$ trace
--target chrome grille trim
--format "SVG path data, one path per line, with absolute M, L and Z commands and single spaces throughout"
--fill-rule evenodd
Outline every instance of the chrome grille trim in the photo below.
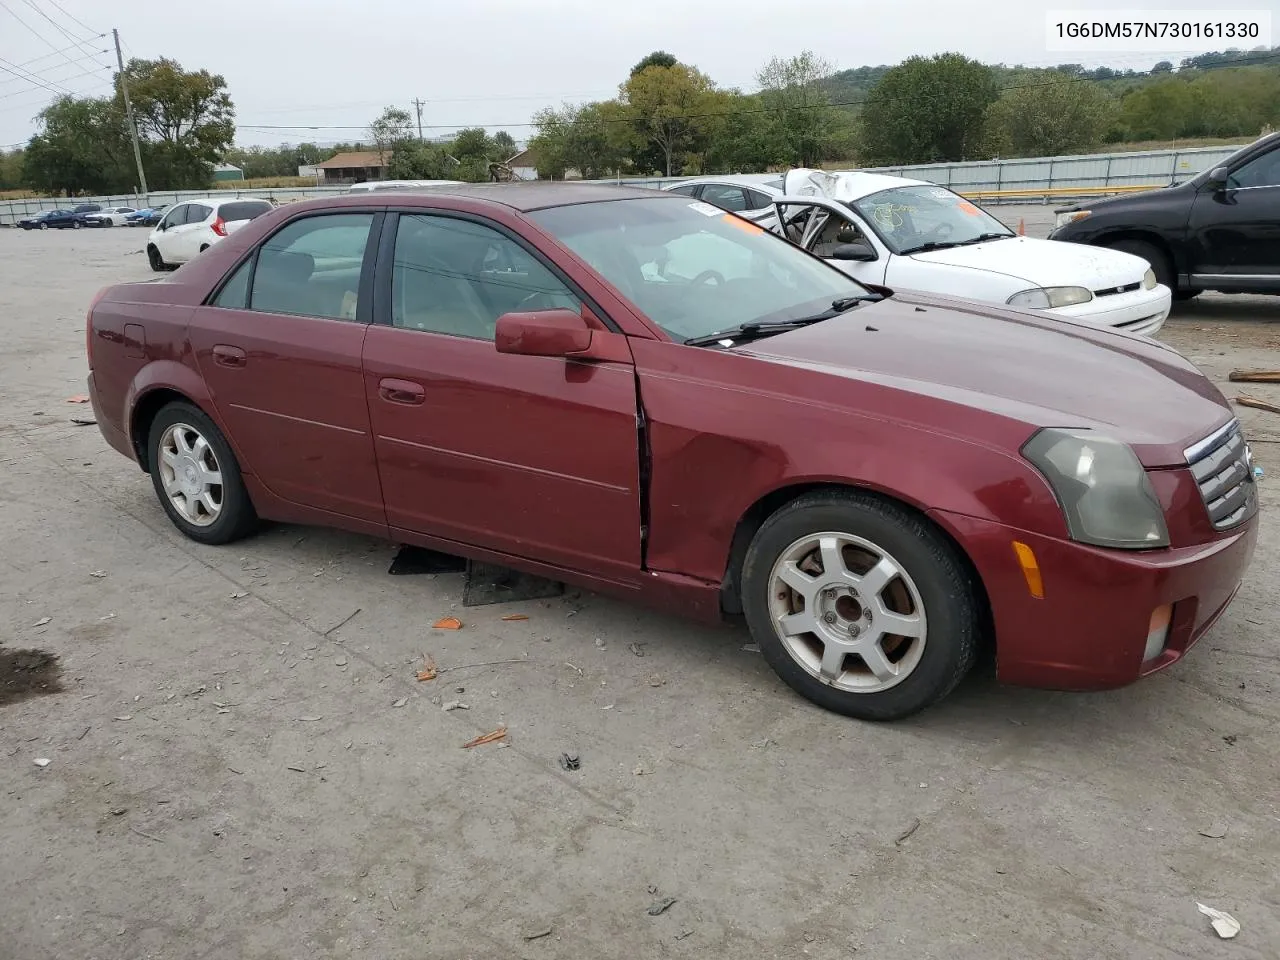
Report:
M 1248 446 L 1240 430 L 1239 422 L 1235 419 L 1183 452 L 1185 456 L 1213 526 L 1219 530 L 1229 529 L 1243 522 L 1257 511 L 1257 497 Z

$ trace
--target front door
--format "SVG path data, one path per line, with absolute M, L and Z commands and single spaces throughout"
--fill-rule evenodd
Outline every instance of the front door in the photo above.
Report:
M 200 308 L 189 330 L 196 360 L 244 466 L 275 495 L 298 504 L 381 525 L 385 520 L 363 383 L 361 353 L 372 312 L 372 256 L 380 214 L 344 213 L 309 216 L 293 220 L 277 231 L 227 280 L 209 305 Z
M 774 202 L 780 231 L 788 239 L 863 283 L 884 285 L 890 255 L 848 209 L 833 201 L 816 198 L 800 200 L 783 199 Z M 835 259 L 836 248 L 855 244 L 863 246 L 867 251 L 863 259 Z
M 641 533 L 636 391 L 632 364 L 499 354 L 494 345 L 495 322 L 503 313 L 555 308 L 583 309 L 583 299 L 545 262 L 506 231 L 471 217 L 405 214 L 389 218 L 380 260 L 390 259 L 390 269 L 379 269 L 377 321 L 369 330 L 364 349 L 366 391 L 390 526 L 616 578 L 633 580 L 640 567 Z
M 1189 238 L 1191 286 L 1232 287 L 1280 291 L 1280 146 L 1251 160 L 1231 173 L 1224 188 L 1205 188 L 1196 196 L 1188 226 Z

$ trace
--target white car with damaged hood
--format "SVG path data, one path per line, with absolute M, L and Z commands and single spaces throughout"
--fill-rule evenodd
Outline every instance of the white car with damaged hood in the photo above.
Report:
M 1149 263 L 1139 257 L 1114 250 L 1020 236 L 968 200 L 943 187 L 922 181 L 868 173 L 834 173 L 798 168 L 786 174 L 783 197 L 775 199 L 776 221 L 768 225 L 862 282 L 1040 311 L 1057 317 L 1149 336 L 1160 330 L 1171 308 L 1171 290 L 1158 283 Z

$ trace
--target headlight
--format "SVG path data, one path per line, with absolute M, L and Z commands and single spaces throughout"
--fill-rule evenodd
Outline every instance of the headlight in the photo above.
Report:
M 1022 453 L 1047 479 L 1061 505 L 1071 537 L 1077 541 L 1103 547 L 1134 549 L 1165 547 L 1170 543 L 1163 511 L 1142 465 L 1128 445 L 1088 430 L 1042 429 L 1024 445 Z
M 1091 291 L 1083 287 L 1066 286 L 1066 287 L 1034 288 L 1015 293 L 1005 302 L 1010 305 L 1035 309 L 1052 309 L 1091 301 L 1094 297 Z
M 1056 213 L 1055 228 L 1060 228 L 1077 221 L 1086 218 L 1091 215 L 1091 210 L 1079 210 L 1075 211 L 1065 211 Z
M 1151 290 L 1157 286 L 1157 279 L 1153 269 L 1149 268 L 1144 275 L 1142 283 L 1144 289 Z

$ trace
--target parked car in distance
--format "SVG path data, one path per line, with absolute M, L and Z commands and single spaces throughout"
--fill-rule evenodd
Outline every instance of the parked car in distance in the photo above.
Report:
M 159 205 L 155 207 L 141 209 L 126 217 L 126 225 L 133 227 L 140 226 L 153 226 L 158 224 L 164 212 L 168 209 L 168 205 Z
M 83 219 L 86 226 L 97 227 L 107 227 L 123 225 L 127 222 L 128 216 L 133 214 L 137 211 L 131 207 L 108 207 L 97 212 L 84 214 Z
M 85 226 L 84 214 L 69 209 L 54 209 L 41 212 L 31 217 L 18 221 L 18 225 L 24 229 L 80 229 Z
M 346 193 L 353 194 L 358 194 L 378 191 L 410 189 L 424 187 L 432 187 L 458 184 L 461 181 L 447 180 L 381 180 L 379 181 L 366 181 L 352 185 Z
M 252 220 L 274 209 L 273 204 L 265 199 L 248 198 L 194 200 L 174 205 L 164 213 L 149 236 L 146 251 L 150 265 L 154 271 L 163 271 L 181 265 L 233 233 Z
M 695 198 L 763 225 L 773 222 L 775 214 L 773 203 L 775 199 L 784 195 L 784 177 L 778 174 L 748 174 L 699 177 L 664 186 L 663 190 Z
M 1280 133 L 1274 133 L 1263 137 L 1190 180 L 1179 185 L 1076 204 L 1057 211 L 1056 229 L 1050 234 L 1051 239 L 1108 248 L 1137 255 L 1150 262 L 1160 283 L 1171 288 L 1178 299 L 1188 299 L 1207 289 L 1229 293 L 1280 293 Z
M 1046 315 L 1151 336 L 1160 330 L 1171 307 L 1171 295 L 1145 259 L 1117 250 L 1085 250 L 1058 242 L 1019 236 L 994 217 L 950 190 L 928 182 L 867 173 L 831 173 L 815 170 L 792 170 L 786 174 L 785 193 L 774 205 L 788 238 L 863 282 L 927 292 L 1041 312 Z
M 204 544 L 225 544 L 251 533 L 260 519 L 333 526 L 496 563 L 711 621 L 742 613 L 768 662 L 791 687 L 825 707 L 866 719 L 896 719 L 942 699 L 973 665 L 980 645 L 994 641 L 999 676 L 1007 682 L 1082 690 L 1123 685 L 1180 660 L 1234 598 L 1258 537 L 1257 494 L 1248 447 L 1226 399 L 1190 362 L 1165 345 L 1039 314 L 925 294 L 875 291 L 760 227 L 687 196 L 616 186 L 520 183 L 302 201 L 261 216 L 167 279 L 105 288 L 87 315 L 88 390 L 103 437 L 149 473 L 161 506 L 181 533 Z

